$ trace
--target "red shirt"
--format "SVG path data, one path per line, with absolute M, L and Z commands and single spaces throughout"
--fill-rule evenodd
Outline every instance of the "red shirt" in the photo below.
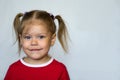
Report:
M 5 77 L 4 80 L 70 80 L 67 70 L 64 64 L 63 64 L 59 62 L 54 59 L 52 59 L 47 63 L 43 65 L 36 65 L 36 66 L 25 63 L 22 59 L 20 60 L 19 60 L 11 65 L 9 68 Z

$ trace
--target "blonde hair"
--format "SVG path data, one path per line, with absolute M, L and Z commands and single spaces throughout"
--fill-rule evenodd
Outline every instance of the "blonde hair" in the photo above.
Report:
M 60 15 L 53 16 L 53 15 L 45 11 L 41 10 L 32 10 L 32 11 L 24 13 L 25 14 L 21 13 L 18 13 L 15 18 L 14 21 L 13 26 L 14 24 L 14 28 L 16 35 L 16 42 L 18 39 L 18 44 L 19 52 L 20 54 L 21 49 L 22 45 L 21 47 L 20 40 L 20 36 L 18 35 L 22 35 L 22 33 L 24 29 L 26 23 L 30 21 L 39 20 L 43 20 L 47 25 L 49 31 L 53 34 L 55 34 L 57 32 L 56 30 L 56 26 L 54 20 L 57 19 L 58 21 L 58 26 L 59 26 L 57 36 L 58 34 L 58 39 L 64 51 L 66 52 L 68 51 L 68 47 L 67 40 L 68 34 L 66 26 L 64 22 L 64 21 Z

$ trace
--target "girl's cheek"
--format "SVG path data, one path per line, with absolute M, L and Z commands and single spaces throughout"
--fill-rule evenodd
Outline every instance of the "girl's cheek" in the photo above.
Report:
M 27 42 L 23 42 L 22 46 L 23 45 L 25 47 L 29 46 L 31 44 Z

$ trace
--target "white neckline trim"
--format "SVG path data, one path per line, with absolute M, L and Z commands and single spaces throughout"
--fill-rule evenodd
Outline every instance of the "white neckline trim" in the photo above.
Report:
M 23 59 L 22 57 L 20 60 L 20 62 L 24 65 L 30 67 L 44 67 L 48 65 L 53 62 L 54 59 L 52 57 L 48 62 L 41 64 L 37 64 L 37 65 L 26 63 Z

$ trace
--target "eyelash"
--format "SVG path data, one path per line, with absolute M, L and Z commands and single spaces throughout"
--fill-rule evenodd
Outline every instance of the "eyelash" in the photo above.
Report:
M 28 40 L 32 38 L 31 36 L 23 36 L 25 37 L 23 38 Z M 42 39 L 46 37 L 42 35 L 41 36 L 37 36 L 37 38 Z
M 28 36 L 24 36 L 24 39 L 30 39 L 32 37 Z
M 46 37 L 42 35 L 43 36 L 37 36 L 41 39 L 45 38 Z

